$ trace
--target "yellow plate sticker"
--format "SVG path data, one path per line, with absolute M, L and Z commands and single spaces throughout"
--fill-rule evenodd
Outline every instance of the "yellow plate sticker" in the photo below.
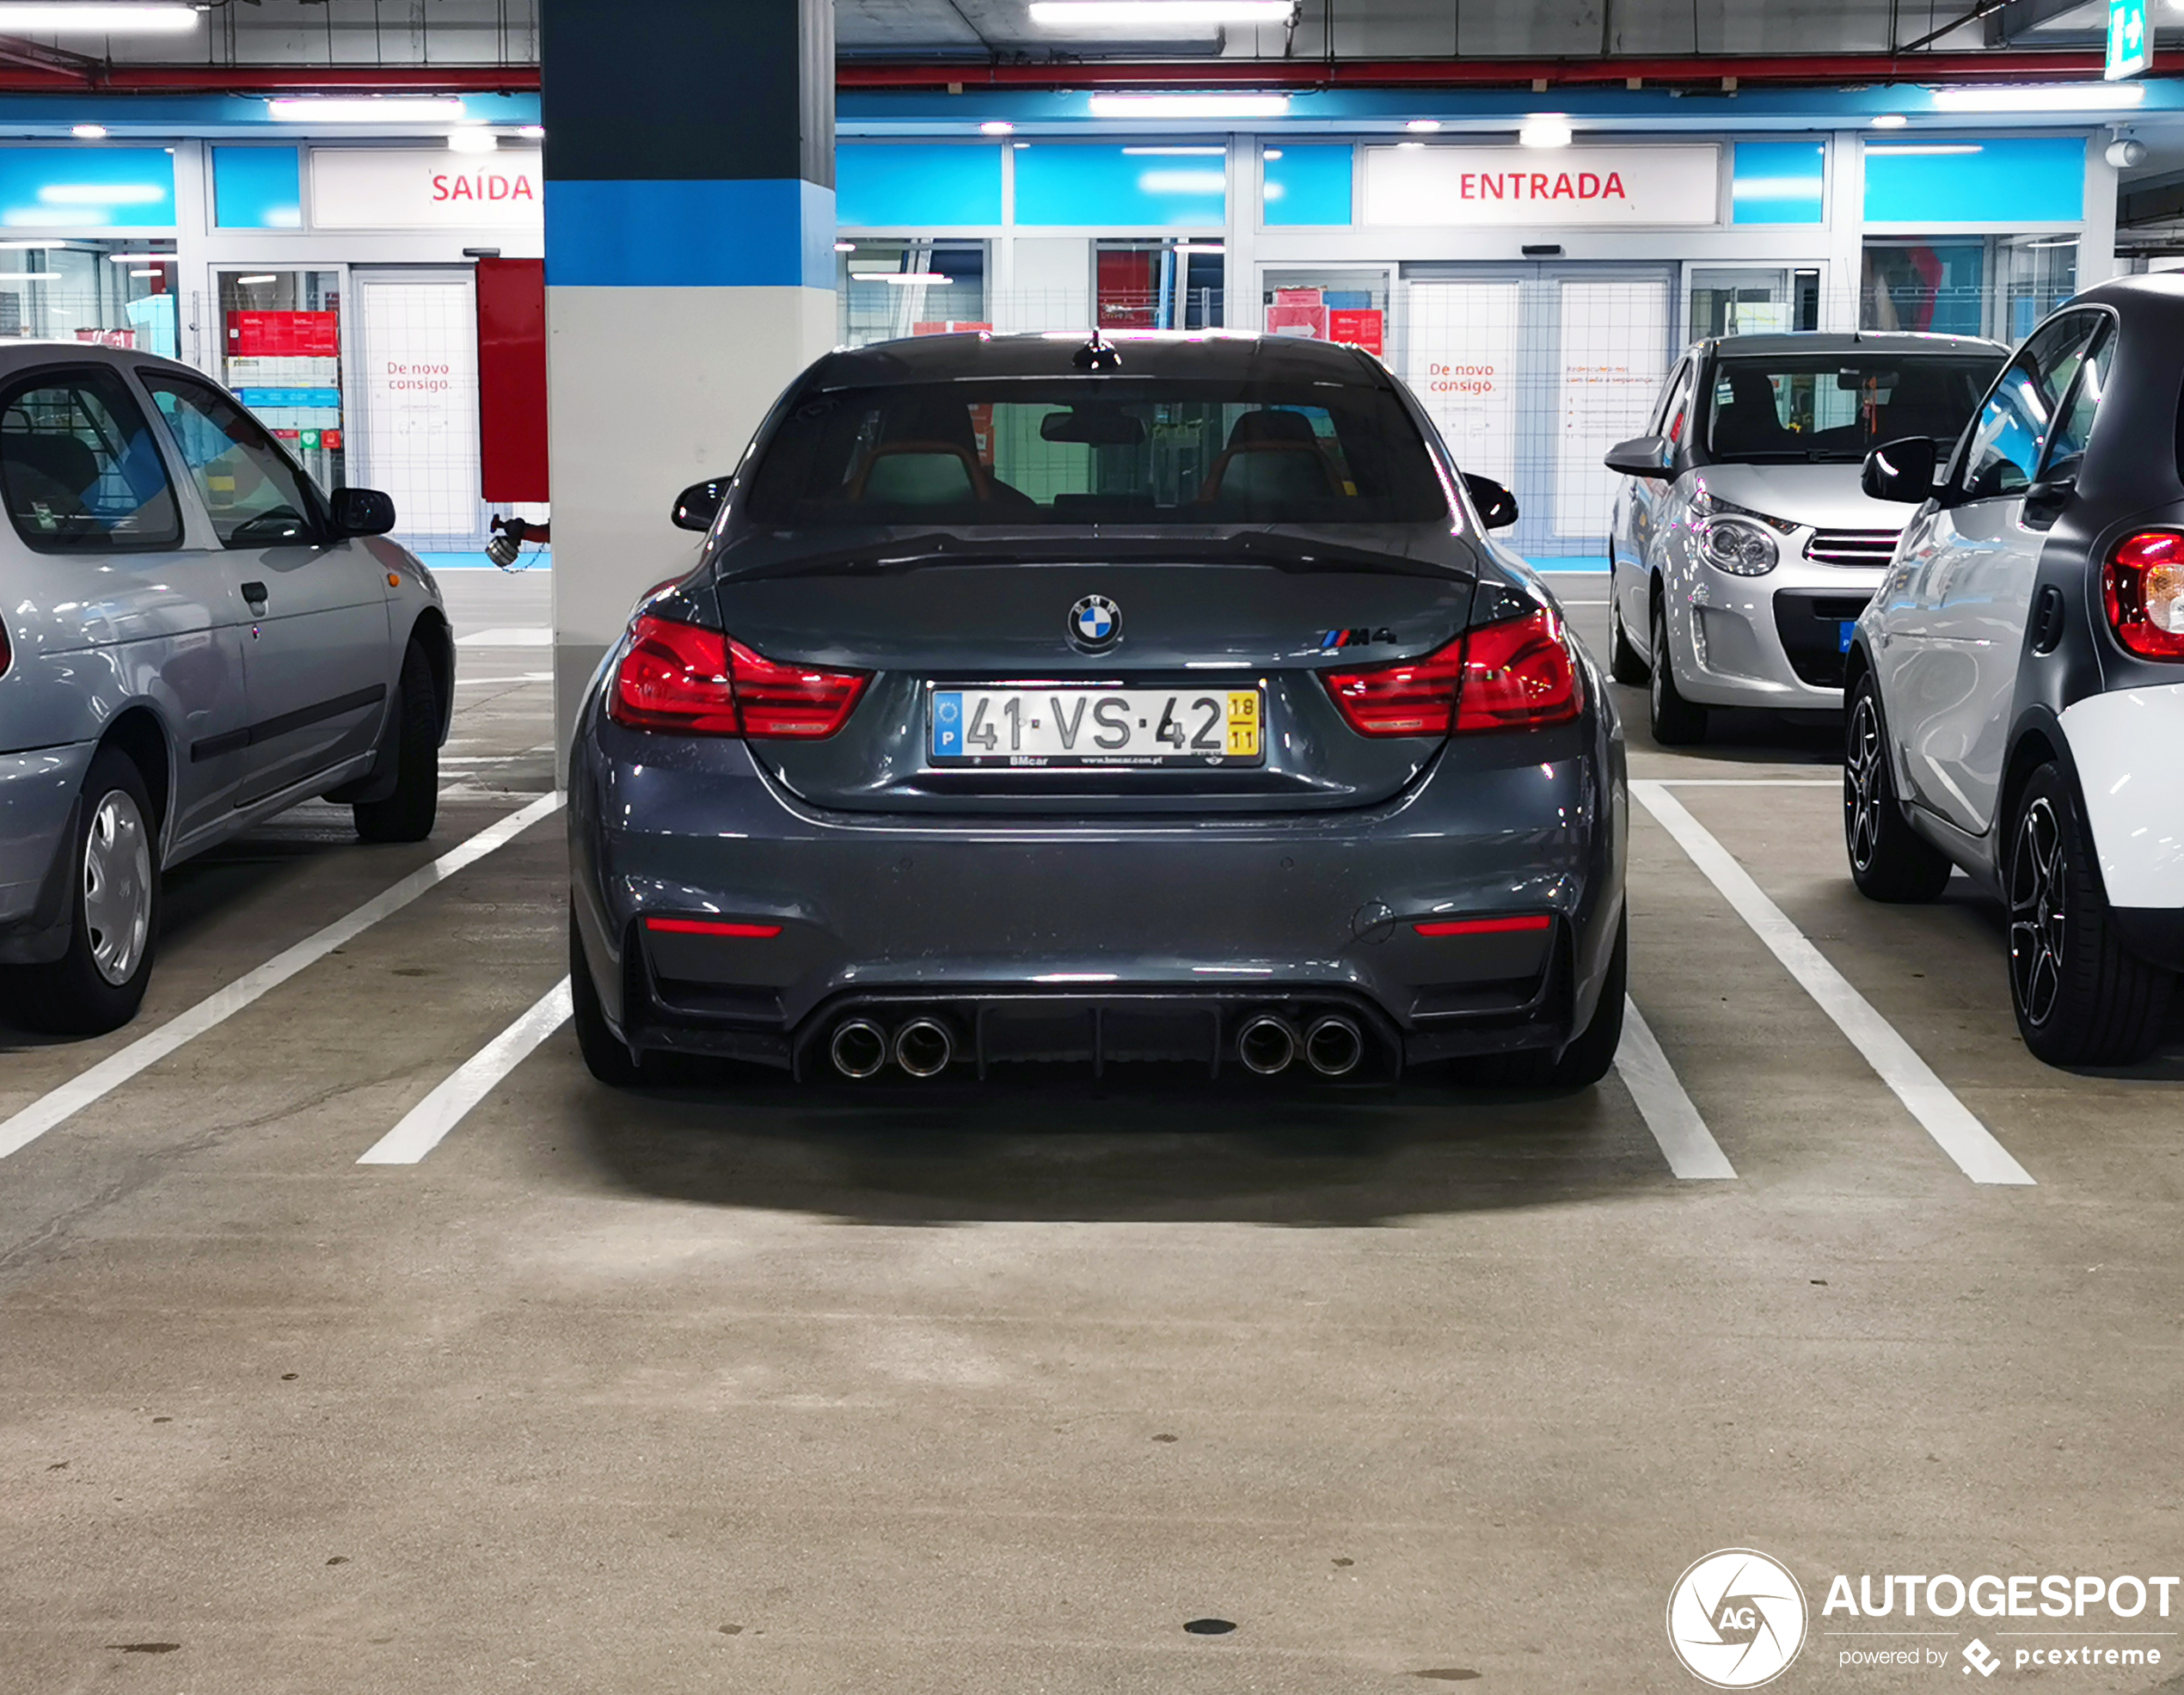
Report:
M 1231 691 L 1227 695 L 1226 751 L 1229 755 L 1248 758 L 1259 756 L 1261 750 L 1260 697 L 1256 691 Z

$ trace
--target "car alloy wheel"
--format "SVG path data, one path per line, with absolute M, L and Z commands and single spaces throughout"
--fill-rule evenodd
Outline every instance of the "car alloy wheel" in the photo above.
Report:
M 2013 986 L 2025 1020 L 2034 1027 L 2045 1026 L 2053 1016 L 2062 985 L 2066 935 L 2067 851 L 2062 826 L 2046 797 L 2038 796 L 2028 806 L 2021 821 L 2010 868 L 2009 903 L 2009 940 Z
M 92 962 L 107 983 L 120 986 L 134 974 L 149 936 L 153 902 L 152 872 L 148 830 L 134 800 L 126 792 L 113 789 L 101 796 L 95 810 L 83 855 L 83 912 Z
M 1845 798 L 1849 851 L 1854 868 L 1862 873 L 1871 870 L 1879 845 L 1885 797 L 1884 753 L 1877 714 L 1871 693 L 1862 693 L 1857 700 L 1851 720 L 1845 769 Z

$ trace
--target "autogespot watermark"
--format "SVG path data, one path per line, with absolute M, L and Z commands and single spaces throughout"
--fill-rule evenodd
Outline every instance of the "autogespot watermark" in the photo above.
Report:
M 1709 1554 L 1686 1569 L 1671 1592 L 1667 1617 L 1669 1639 L 1678 1661 L 1698 1680 L 1717 1688 L 1751 1689 L 1775 1680 L 1796 1659 L 1810 1631 L 1823 1636 L 1839 1670 L 1915 1667 L 1953 1671 L 1984 1682 L 1999 1673 L 2163 1667 L 2177 1661 L 2179 1577 L 2171 1575 L 1873 1574 L 1833 1575 L 1817 1619 L 1809 1619 L 1803 1588 L 1784 1564 L 1752 1549 L 1732 1548 Z

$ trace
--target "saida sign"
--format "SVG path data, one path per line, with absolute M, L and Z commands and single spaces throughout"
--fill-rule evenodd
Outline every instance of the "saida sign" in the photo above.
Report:
M 2109 0 L 2104 78 L 2113 80 L 2139 76 L 2150 67 L 2153 41 L 2146 16 L 2145 0 Z

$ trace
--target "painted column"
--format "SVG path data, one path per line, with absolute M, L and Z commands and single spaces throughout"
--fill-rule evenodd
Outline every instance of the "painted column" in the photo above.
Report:
M 568 728 L 583 685 L 645 588 L 689 568 L 695 539 L 668 521 L 674 494 L 690 483 L 733 469 L 768 407 L 794 374 L 835 340 L 833 28 L 831 0 L 650 0 L 643 6 L 601 5 L 595 0 L 544 0 L 541 9 L 556 727 L 564 771 Z

